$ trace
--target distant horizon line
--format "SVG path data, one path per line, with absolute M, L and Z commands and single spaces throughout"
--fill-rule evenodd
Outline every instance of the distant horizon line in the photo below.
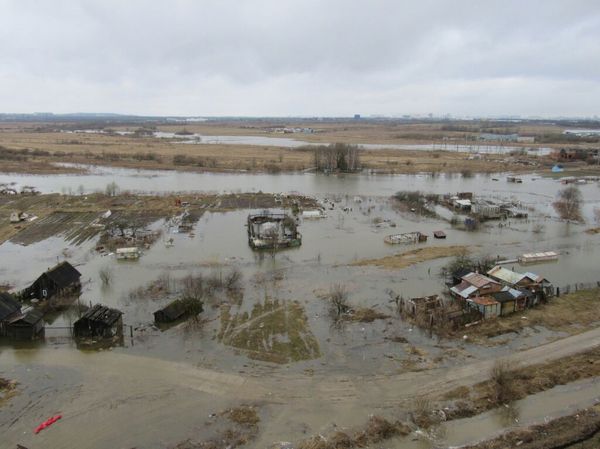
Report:
M 435 114 L 363 114 L 339 115 L 204 115 L 198 114 L 188 115 L 170 114 L 162 115 L 104 112 L 68 112 L 64 113 L 48 112 L 0 112 L 0 118 L 21 117 L 43 118 L 56 117 L 125 118 L 176 120 L 200 120 L 223 119 L 322 119 L 329 120 L 333 119 L 356 120 L 362 119 L 377 120 L 409 120 L 413 119 L 422 120 L 500 120 L 511 121 L 534 120 L 555 120 L 600 121 L 600 115 L 588 116 L 566 115 L 551 116 L 507 114 L 489 115 L 471 115 Z

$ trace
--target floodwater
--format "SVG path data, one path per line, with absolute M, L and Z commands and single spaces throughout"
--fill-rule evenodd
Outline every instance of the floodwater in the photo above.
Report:
M 204 434 L 206 427 L 189 419 L 170 420 L 154 405 L 157 400 L 186 413 L 196 409 L 204 416 L 250 395 L 246 390 L 214 396 L 214 384 L 205 380 L 190 380 L 198 370 L 218 376 L 240 374 L 254 378 L 276 378 L 280 389 L 291 376 L 299 382 L 312 382 L 312 376 L 346 376 L 351 379 L 393 375 L 418 369 L 450 368 L 536 346 L 563 335 L 543 329 L 533 329 L 514 337 L 505 337 L 504 344 L 488 348 L 461 341 L 439 341 L 402 321 L 396 314 L 388 290 L 406 297 L 429 295 L 445 290 L 438 273 L 448 259 L 439 259 L 392 271 L 349 264 L 359 259 L 379 257 L 423 246 L 469 245 L 479 253 L 510 259 L 529 251 L 558 250 L 561 254 L 559 262 L 514 268 L 540 273 L 558 285 L 599 281 L 597 264 L 600 236 L 581 232 L 587 227 L 558 221 L 551 205 L 562 183 L 534 175 L 523 176 L 523 184 L 506 183 L 505 175 L 475 177 L 408 175 L 391 176 L 290 174 L 280 175 L 184 173 L 95 167 L 86 175 L 50 176 L 0 175 L 0 181 L 35 186 L 43 192 L 75 192 L 81 184 L 86 192 L 100 190 L 113 180 L 124 190 L 143 192 L 295 192 L 338 201 L 325 219 L 301 220 L 302 246 L 272 255 L 254 253 L 248 246 L 245 225 L 248 210 L 219 213 L 206 212 L 196 224 L 193 235 L 172 233 L 165 220 L 157 220 L 150 228 L 163 231 L 163 237 L 137 261 L 125 262 L 95 252 L 95 239 L 75 247 L 59 235 L 25 247 L 8 242 L 0 245 L 0 260 L 11 261 L 0 265 L 0 280 L 22 288 L 59 260 L 67 258 L 83 273 L 81 303 L 103 303 L 124 311 L 124 322 L 134 329 L 132 339 L 127 332 L 124 344 L 104 353 L 80 351 L 61 327 L 71 325 L 77 314 L 67 312 L 48 317 L 45 342 L 18 346 L 0 342 L 0 373 L 23 383 L 24 393 L 12 409 L 0 408 L 0 420 L 11 420 L 0 429 L 24 431 L 53 411 L 64 411 L 72 425 L 76 424 L 101 448 L 115 447 L 114 432 L 126 433 L 129 446 L 164 448 L 186 438 Z M 228 303 L 233 313 L 249 312 L 268 298 L 286 302 L 297 301 L 306 316 L 307 332 L 319 343 L 319 356 L 281 365 L 254 359 L 245 351 L 220 339 L 221 304 Z M 447 220 L 417 217 L 394 209 L 388 197 L 398 190 L 418 190 L 435 193 L 471 191 L 482 197 L 520 201 L 529 211 L 529 220 L 492 221 L 475 233 L 454 229 Z M 166 274 L 172 279 L 200 273 L 206 276 L 226 274 L 233 266 L 243 273 L 241 300 L 222 295 L 206 304 L 200 329 L 181 324 L 162 331 L 154 327 L 152 313 L 177 296 L 131 297 L 130 292 Z M 356 405 L 344 412 L 341 405 L 319 403 L 316 396 L 309 405 L 265 406 L 264 433 L 273 438 L 315 432 L 333 416 L 345 425 L 361 424 L 369 412 Z M 338 283 L 346 286 L 351 307 L 372 307 L 390 317 L 372 322 L 334 325 L 321 295 Z M 453 445 L 476 437 L 480 425 L 491 433 L 503 427 L 491 412 L 481 422 L 462 420 L 446 425 L 445 441 Z M 418 245 L 392 246 L 383 243 L 384 235 L 418 230 L 431 235 L 434 230 L 444 230 L 449 238 Z M 162 437 L 131 430 L 126 416 L 147 408 L 158 430 L 168 421 L 170 428 Z M 600 190 L 596 184 L 581 185 L 588 221 L 592 219 L 593 208 L 600 206 Z M 105 267 L 113 273 L 110 286 L 102 287 L 98 272 Z M 78 415 L 105 421 L 102 434 Z M 93 368 L 109 375 L 95 385 Z M 201 391 L 188 395 L 187 379 Z M 60 447 L 55 435 L 50 437 L 47 447 Z M 534 419 L 522 403 L 521 414 Z M 291 335 L 277 335 L 280 341 L 287 342 Z M 173 247 L 164 245 L 167 238 L 173 238 Z M 558 410 L 568 403 L 556 400 Z
M 571 414 L 600 402 L 600 381 L 596 379 L 586 379 L 565 385 L 558 386 L 546 391 L 537 394 L 531 395 L 526 398 L 470 418 L 455 420 L 443 423 L 431 429 L 427 432 L 418 432 L 416 439 L 414 433 L 406 438 L 398 438 L 389 443 L 386 447 L 401 449 L 455 448 L 485 440 L 497 435 L 507 430 L 513 430 L 535 424 L 542 424 L 554 419 Z
M 328 175 L 309 173 L 263 174 L 237 173 L 202 173 L 161 170 L 139 170 L 111 167 L 65 164 L 89 170 L 86 174 L 57 175 L 0 174 L 0 183 L 15 183 L 17 188 L 27 185 L 33 185 L 43 193 L 71 193 L 103 191 L 108 183 L 115 182 L 122 191 L 146 193 L 199 192 L 233 193 L 248 192 L 288 193 L 293 192 L 319 197 L 330 195 L 355 196 L 390 196 L 400 190 L 417 190 L 425 192 L 442 194 L 468 191 L 492 198 L 516 199 L 526 205 L 544 205 L 543 213 L 552 214 L 553 210 L 550 205 L 563 185 L 555 179 L 545 178 L 537 174 L 520 176 L 524 183 L 508 183 L 506 174 L 478 174 L 471 177 L 464 177 L 459 174 L 441 174 L 437 177 L 426 174 L 402 175 L 372 175 L 368 174 Z M 592 219 L 593 207 L 600 203 L 600 191 L 598 183 L 591 183 L 579 186 L 584 198 L 584 212 L 588 219 Z
M 178 143 L 204 145 L 217 144 L 271 146 L 276 146 L 288 148 L 297 148 L 305 146 L 323 145 L 328 143 L 317 143 L 299 140 L 287 137 L 228 135 L 213 135 L 209 136 L 197 134 L 185 135 L 180 135 L 170 132 L 154 132 L 155 137 L 174 140 Z M 374 144 L 364 143 L 357 146 L 367 150 L 381 150 L 385 149 L 400 150 L 435 151 L 451 151 L 478 154 L 506 154 L 516 151 L 525 151 L 529 154 L 541 156 L 551 154 L 554 150 L 548 147 L 532 148 L 527 148 L 509 145 L 465 144 L 385 144 Z

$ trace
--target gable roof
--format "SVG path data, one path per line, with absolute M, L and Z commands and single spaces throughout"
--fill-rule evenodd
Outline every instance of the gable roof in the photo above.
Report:
M 462 277 L 462 280 L 467 282 L 472 285 L 478 288 L 481 288 L 491 283 L 500 285 L 498 284 L 500 283 L 484 275 L 477 273 L 472 272 Z
M 14 297 L 14 296 L 7 292 L 0 292 L 0 320 L 3 320 L 9 317 L 15 313 L 21 311 L 21 305 Z
M 472 294 L 476 292 L 477 292 L 478 288 L 472 285 L 465 281 L 462 281 L 461 283 L 455 286 L 450 288 L 451 292 L 453 292 L 463 298 L 467 298 Z
M 65 287 L 79 280 L 81 273 L 76 269 L 67 261 L 63 261 L 54 267 L 43 273 L 60 287 Z
M 499 292 L 494 293 L 491 295 L 494 299 L 500 303 L 510 302 L 511 301 L 515 301 L 515 297 L 509 292 L 504 290 Z
M 121 316 L 122 312 L 116 309 L 112 309 L 108 307 L 104 306 L 100 304 L 95 304 L 92 308 L 88 309 L 79 321 L 83 320 L 87 320 L 91 322 L 100 323 L 104 324 L 107 326 L 111 326 L 117 322 Z
M 487 272 L 487 274 L 496 278 L 509 284 L 515 285 L 524 279 L 527 278 L 536 283 L 544 281 L 544 278 L 536 274 L 530 272 L 524 273 L 519 273 L 505 268 L 500 266 L 496 266 Z
M 178 299 L 170 303 L 163 308 L 154 313 L 155 318 L 157 314 L 162 313 L 167 319 L 171 320 L 175 320 L 183 316 L 186 312 L 186 307 L 183 301 Z
M 23 314 L 22 314 L 10 321 L 10 325 L 34 325 L 40 321 L 43 317 L 43 313 L 40 311 L 35 309 L 31 309 Z

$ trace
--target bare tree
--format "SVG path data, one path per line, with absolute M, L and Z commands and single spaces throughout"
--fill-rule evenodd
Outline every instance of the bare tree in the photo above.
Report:
M 490 380 L 493 393 L 496 404 L 505 404 L 514 400 L 519 396 L 515 388 L 516 383 L 514 379 L 515 377 L 514 373 L 515 367 L 511 362 L 507 360 L 500 359 L 495 362 L 490 371 Z
M 270 251 L 271 257 L 275 257 L 275 254 L 279 246 L 279 230 L 277 227 L 273 227 L 266 230 L 262 237 L 266 242 L 268 250 Z
M 332 171 L 351 172 L 360 169 L 360 154 L 361 150 L 358 146 L 341 143 L 336 143 L 327 146 L 323 145 L 315 146 L 313 150 L 314 152 L 314 162 L 317 170 L 324 171 Z
M 120 187 L 113 181 L 107 185 L 105 189 L 105 194 L 108 196 L 115 196 L 119 193 Z
M 348 293 L 344 286 L 340 284 L 335 284 L 330 287 L 329 295 L 331 314 L 335 317 L 333 318 L 339 319 L 343 314 L 348 312 L 350 308 L 347 302 L 348 297 Z
M 569 186 L 558 192 L 558 200 L 552 204 L 562 219 L 569 221 L 583 221 L 581 210 L 581 205 L 583 200 L 581 192 L 577 186 Z
M 105 287 L 111 284 L 112 280 L 112 270 L 107 266 L 108 267 L 104 267 L 99 270 L 99 277 L 103 286 Z

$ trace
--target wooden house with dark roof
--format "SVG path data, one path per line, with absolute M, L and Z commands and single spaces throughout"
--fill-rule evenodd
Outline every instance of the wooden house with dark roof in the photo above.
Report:
M 24 313 L 20 313 L 17 317 L 13 318 L 8 324 L 6 330 L 6 336 L 10 338 L 21 340 L 32 340 L 37 338 L 42 334 L 44 329 L 43 314 L 40 310 L 30 309 Z
M 7 336 L 7 328 L 10 321 L 19 316 L 21 311 L 21 305 L 17 299 L 14 296 L 7 292 L 0 292 L 0 336 Z
M 118 310 L 107 307 L 100 304 L 95 304 L 92 308 L 88 309 L 82 317 L 74 323 L 73 333 L 76 338 L 92 338 L 96 337 L 103 338 L 109 338 L 117 336 L 122 336 L 123 332 L 122 312 Z
M 58 294 L 65 294 L 69 292 L 76 292 L 80 287 L 80 281 L 81 273 L 65 260 L 54 267 L 49 269 L 37 278 L 30 287 L 28 287 L 21 292 L 21 297 L 27 300 L 36 298 L 39 299 L 49 299 Z

